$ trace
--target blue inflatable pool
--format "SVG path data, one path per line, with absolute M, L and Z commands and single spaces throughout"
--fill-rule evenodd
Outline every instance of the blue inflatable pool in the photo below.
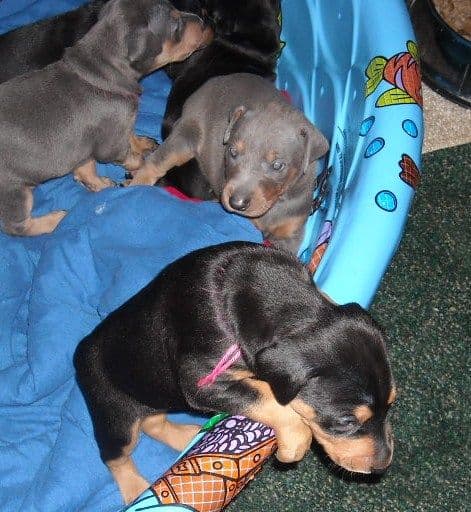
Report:
M 300 256 L 315 272 L 315 282 L 337 303 L 357 302 L 368 307 L 400 242 L 415 189 L 420 179 L 419 171 L 423 133 L 423 118 L 420 74 L 418 64 L 418 50 L 404 0 L 384 2 L 376 0 L 283 0 L 282 7 L 283 38 L 285 42 L 278 69 L 278 86 L 288 91 L 292 99 L 323 132 L 332 143 L 327 162 L 321 163 L 330 169 L 327 194 L 319 209 L 309 218 Z

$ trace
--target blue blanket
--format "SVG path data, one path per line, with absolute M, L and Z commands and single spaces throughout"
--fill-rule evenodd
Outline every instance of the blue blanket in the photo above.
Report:
M 182 201 L 155 187 L 114 188 L 93 195 L 68 176 L 39 186 L 35 192 L 35 215 L 62 208 L 68 210 L 68 214 L 53 234 L 34 238 L 15 238 L 0 234 L 0 509 L 10 512 L 98 511 L 103 512 L 120 510 L 123 501 L 107 469 L 100 461 L 87 408 L 75 382 L 72 358 L 76 344 L 108 314 L 144 286 L 167 264 L 194 249 L 231 240 L 261 241 L 261 236 L 246 219 L 226 213 L 218 204 Z M 0 32 L 80 4 L 78 0 L 3 0 L 0 4 Z M 144 89 L 137 125 L 137 132 L 159 138 L 160 122 L 170 84 L 163 72 L 144 79 Z M 145 477 L 151 481 L 169 467 L 177 455 L 174 451 L 143 435 L 133 457 Z M 117 166 L 101 165 L 98 172 L 119 179 L 123 177 L 123 170 Z M 175 418 L 179 421 L 189 421 L 188 417 L 182 413 Z

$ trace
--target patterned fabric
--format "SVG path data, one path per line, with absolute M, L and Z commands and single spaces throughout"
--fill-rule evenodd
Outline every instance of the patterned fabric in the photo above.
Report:
M 264 425 L 240 416 L 232 416 L 217 424 L 214 429 L 206 433 L 195 446 L 150 488 L 161 505 L 184 504 L 186 510 L 201 512 L 215 512 L 223 509 L 258 472 L 263 464 L 276 449 L 275 435 L 272 429 Z

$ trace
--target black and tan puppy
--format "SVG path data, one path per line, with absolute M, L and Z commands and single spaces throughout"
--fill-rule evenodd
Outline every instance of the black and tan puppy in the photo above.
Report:
M 7 233 L 18 235 L 36 235 L 52 231 L 66 213 L 61 211 L 35 218 L 31 217 L 33 187 L 49 179 L 59 177 L 73 171 L 76 179 L 92 190 L 97 191 L 112 184 L 111 180 L 96 176 L 95 161 L 122 163 L 127 169 L 135 169 L 142 165 L 142 154 L 154 146 L 149 139 L 134 136 L 133 131 L 140 89 L 138 78 L 171 62 L 183 59 L 210 40 L 212 33 L 197 16 L 176 10 L 167 0 L 111 0 L 101 11 L 99 21 L 76 45 L 66 51 L 63 58 L 41 70 L 23 75 L 0 85 L 0 227 Z
M 328 144 L 325 138 L 300 111 L 291 106 L 273 84 L 259 76 L 241 73 L 211 79 L 186 101 L 181 117 L 174 127 L 170 136 L 146 161 L 145 166 L 136 173 L 130 184 L 153 184 L 170 169 L 195 158 L 216 196 L 227 210 L 250 218 L 269 240 L 293 252 L 297 251 L 303 231 L 304 224 L 310 211 L 316 179 L 314 162 L 328 151 Z
M 281 0 L 245 0 L 243 5 L 233 0 L 201 0 L 201 8 L 214 27 L 215 37 L 211 44 L 182 63 L 167 66 L 166 71 L 174 80 L 168 99 L 162 130 L 163 139 L 167 138 L 176 122 L 181 116 L 184 103 L 196 90 L 213 77 L 237 73 L 249 73 L 261 76 L 271 81 L 275 80 L 275 69 L 281 46 L 280 37 L 281 27 L 279 21 L 281 6 Z M 213 199 L 214 195 L 208 182 L 200 171 L 197 161 L 193 159 L 185 164 L 179 169 L 172 170 L 160 183 L 175 186 L 191 197 L 197 197 L 203 199 Z
M 250 243 L 236 242 L 195 251 L 170 265 L 145 288 L 110 315 L 78 345 L 74 360 L 78 381 L 90 411 L 101 456 L 112 472 L 126 501 L 130 501 L 148 486 L 130 459 L 140 430 L 180 451 L 197 431 L 196 426 L 175 424 L 166 420 L 165 411 L 187 410 L 241 414 L 270 426 L 275 430 L 278 443 L 277 459 L 286 462 L 298 461 L 305 455 L 314 437 L 337 464 L 351 471 L 364 473 L 383 472 L 391 463 L 393 448 L 391 429 L 387 420 L 388 409 L 396 396 L 382 332 L 368 314 L 356 304 L 341 306 L 331 303 L 316 289 L 308 272 L 295 257 L 284 252 Z M 221 362 L 229 356 L 232 362 L 221 369 Z

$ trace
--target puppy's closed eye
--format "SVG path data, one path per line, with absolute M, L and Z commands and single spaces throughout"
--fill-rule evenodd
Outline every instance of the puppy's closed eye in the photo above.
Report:
M 358 431 L 361 425 L 356 417 L 352 415 L 346 415 L 332 422 L 328 429 L 328 431 L 335 435 L 351 435 Z

